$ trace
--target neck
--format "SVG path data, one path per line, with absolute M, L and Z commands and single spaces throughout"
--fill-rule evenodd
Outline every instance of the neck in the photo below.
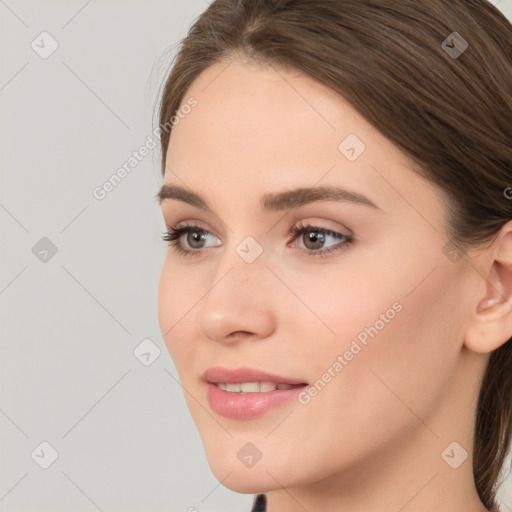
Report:
M 428 429 L 422 428 L 415 437 L 403 438 L 398 442 L 399 447 L 391 444 L 383 448 L 379 454 L 372 453 L 371 460 L 360 461 L 357 468 L 351 467 L 349 471 L 337 473 L 307 486 L 272 490 L 267 493 L 267 512 L 318 512 L 328 510 L 336 510 L 340 512 L 388 512 L 392 511 L 421 512 L 442 510 L 444 512 L 489 512 L 480 500 L 474 484 L 471 453 L 458 468 L 454 469 L 444 460 L 453 461 L 462 454 L 457 449 L 445 451 L 452 441 L 452 437 L 437 438 Z M 468 439 L 461 440 L 460 446 L 472 446 Z M 440 455 L 445 452 L 445 459 Z

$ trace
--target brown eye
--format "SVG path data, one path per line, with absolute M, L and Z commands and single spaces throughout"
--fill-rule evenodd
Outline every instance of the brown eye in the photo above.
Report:
M 308 232 L 304 233 L 302 238 L 306 248 L 312 250 L 317 250 L 322 248 L 325 241 L 325 234 L 321 232 L 312 230 Z
M 183 225 L 185 226 L 172 227 L 162 235 L 162 240 L 170 242 L 169 246 L 173 248 L 179 255 L 186 256 L 199 255 L 203 253 L 203 249 L 208 248 L 208 246 L 218 246 L 221 243 L 211 243 L 208 245 L 208 238 L 211 237 L 215 238 L 210 232 L 196 225 Z
M 188 231 L 190 232 L 186 233 L 186 237 L 187 243 L 191 248 L 198 249 L 202 248 L 202 245 L 205 241 L 206 237 L 206 233 L 203 231 Z
M 321 256 L 341 250 L 345 248 L 353 242 L 353 237 L 324 228 L 316 226 L 304 225 L 300 223 L 292 228 L 290 233 L 295 235 L 294 239 L 298 239 L 304 247 L 296 248 L 301 251 L 308 251 L 311 256 Z M 330 240 L 334 239 L 334 243 L 325 246 Z

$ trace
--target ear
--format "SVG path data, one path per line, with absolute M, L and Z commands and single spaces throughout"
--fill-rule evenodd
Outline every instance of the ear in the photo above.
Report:
M 466 347 L 474 352 L 483 353 L 492 352 L 508 341 L 512 334 L 512 220 L 503 226 L 490 247 L 485 250 L 484 263 L 484 270 L 481 274 L 485 281 L 484 293 L 479 298 L 476 309 L 472 313 L 470 321 L 466 331 L 465 342 Z

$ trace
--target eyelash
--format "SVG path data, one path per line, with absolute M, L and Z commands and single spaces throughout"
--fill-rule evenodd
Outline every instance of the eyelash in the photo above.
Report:
M 315 251 L 296 247 L 294 249 L 304 252 L 308 252 L 310 256 L 317 257 L 324 257 L 325 255 L 334 253 L 344 249 L 354 242 L 353 237 L 334 231 L 324 228 L 307 224 L 305 225 L 301 222 L 290 229 L 289 234 L 295 240 L 305 233 L 312 232 L 318 233 L 324 235 L 329 235 L 335 238 L 346 239 L 340 244 L 330 246 L 325 249 Z M 203 251 L 202 249 L 194 250 L 185 249 L 180 243 L 180 239 L 183 234 L 187 234 L 191 232 L 202 234 L 208 234 L 208 231 L 196 225 L 186 225 L 173 227 L 163 233 L 162 240 L 170 243 L 169 245 L 180 255 L 185 257 L 190 256 L 199 256 Z

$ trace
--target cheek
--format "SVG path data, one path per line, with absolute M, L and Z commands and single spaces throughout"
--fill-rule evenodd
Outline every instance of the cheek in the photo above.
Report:
M 158 289 L 158 318 L 161 332 L 166 343 L 176 319 L 176 292 L 173 290 L 177 290 L 173 284 L 173 276 L 167 263 L 164 264 L 161 270 Z
M 400 264 L 400 273 L 388 267 L 387 274 L 372 273 L 352 274 L 344 279 L 345 291 L 334 282 L 332 290 L 323 300 L 318 290 L 312 289 L 307 297 L 319 316 L 335 331 L 335 335 L 322 336 L 318 343 L 303 346 L 305 360 L 310 360 L 315 386 L 318 390 L 307 406 L 317 411 L 319 417 L 326 417 L 321 411 L 329 411 L 329 424 L 323 423 L 323 427 L 331 430 L 331 439 L 364 438 L 365 442 L 378 444 L 390 439 L 400 431 L 419 427 L 417 418 L 411 411 L 426 420 L 441 400 L 456 363 L 462 342 L 464 326 L 463 308 L 458 306 L 463 283 L 457 269 L 450 263 L 434 257 L 419 264 Z M 376 417 L 379 424 L 379 432 L 375 431 Z
M 310 311 L 304 307 L 301 315 L 294 314 L 301 323 L 303 335 L 298 337 L 305 360 L 314 361 L 313 373 L 320 377 L 336 360 L 337 356 L 347 352 L 348 367 L 361 366 L 365 369 L 357 373 L 351 372 L 351 379 L 377 380 L 367 368 L 374 366 L 387 371 L 392 378 L 395 371 L 406 379 L 414 379 L 431 371 L 439 371 L 453 364 L 457 348 L 454 344 L 461 334 L 462 315 L 460 311 L 456 311 L 463 278 L 458 268 L 446 258 L 438 248 L 437 240 L 426 237 L 417 244 L 389 244 L 382 246 L 377 259 L 375 251 L 359 251 L 352 256 L 348 251 L 342 264 L 325 266 L 303 273 L 281 270 L 283 277 Z M 397 379 L 401 387 L 408 385 Z M 291 309 L 287 312 L 292 317 L 294 313 Z
M 170 354 L 178 369 L 182 366 L 182 361 L 190 359 L 192 344 L 187 342 L 187 331 L 192 328 L 190 311 L 195 303 L 200 299 L 200 290 L 190 282 L 192 277 L 185 272 L 176 271 L 177 266 L 166 259 L 161 271 L 158 290 L 158 317 L 161 333 Z

